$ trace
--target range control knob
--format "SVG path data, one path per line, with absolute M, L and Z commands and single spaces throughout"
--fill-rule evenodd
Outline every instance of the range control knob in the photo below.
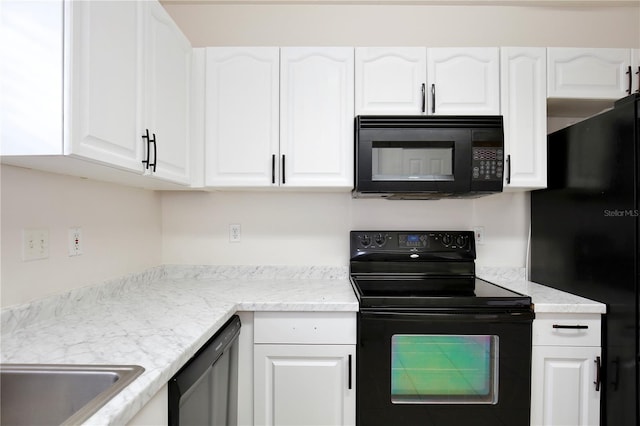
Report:
M 466 238 L 462 235 L 458 235 L 455 240 L 457 246 L 461 248 L 465 246 L 466 244 Z
M 360 241 L 362 246 L 367 247 L 371 244 L 371 239 L 369 235 L 364 234 L 363 236 L 362 234 Z
M 387 236 L 380 233 L 376 234 L 374 237 L 374 242 L 380 246 L 384 245 L 386 242 L 386 238 Z
M 442 237 L 442 242 L 445 246 L 449 246 L 452 242 L 452 236 L 449 234 L 444 234 Z

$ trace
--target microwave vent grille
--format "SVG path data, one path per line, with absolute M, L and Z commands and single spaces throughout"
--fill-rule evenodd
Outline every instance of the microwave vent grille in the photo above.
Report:
M 449 128 L 453 127 L 460 128 L 502 128 L 503 124 L 503 116 L 357 116 L 356 119 L 357 128 L 363 129 L 388 128 Z

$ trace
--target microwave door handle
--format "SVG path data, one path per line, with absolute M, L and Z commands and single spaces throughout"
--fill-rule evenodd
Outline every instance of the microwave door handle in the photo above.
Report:
M 435 84 L 432 84 L 431 87 L 432 109 L 431 107 L 432 113 L 433 114 L 435 114 L 435 102 L 436 98 L 435 91 Z

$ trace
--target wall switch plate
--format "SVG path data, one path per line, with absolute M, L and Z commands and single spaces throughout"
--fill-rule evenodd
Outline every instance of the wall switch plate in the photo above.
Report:
M 476 245 L 483 245 L 484 243 L 484 236 L 485 238 L 484 232 L 484 228 L 485 227 L 479 226 L 473 228 L 475 241 Z
M 229 242 L 240 242 L 241 240 L 241 225 L 239 224 L 230 224 L 229 227 Z
M 80 227 L 73 227 L 68 229 L 68 253 L 69 257 L 81 255 L 83 253 L 82 248 L 83 245 L 82 230 Z
M 45 259 L 49 257 L 49 232 L 48 228 L 33 228 L 29 229 L 23 229 L 23 261 L 27 261 Z

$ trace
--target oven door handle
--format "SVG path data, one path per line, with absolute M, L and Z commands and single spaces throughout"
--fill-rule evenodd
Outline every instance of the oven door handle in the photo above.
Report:
M 511 322 L 532 321 L 534 317 L 534 313 L 529 311 L 511 312 L 476 312 L 478 311 L 468 312 L 461 311 L 455 312 L 444 312 L 396 311 L 368 310 L 366 311 L 361 311 L 360 315 L 362 319 L 380 319 L 391 320 L 414 321 L 423 321 L 427 319 L 431 321 L 463 321 L 484 322 L 488 323 L 495 322 Z

